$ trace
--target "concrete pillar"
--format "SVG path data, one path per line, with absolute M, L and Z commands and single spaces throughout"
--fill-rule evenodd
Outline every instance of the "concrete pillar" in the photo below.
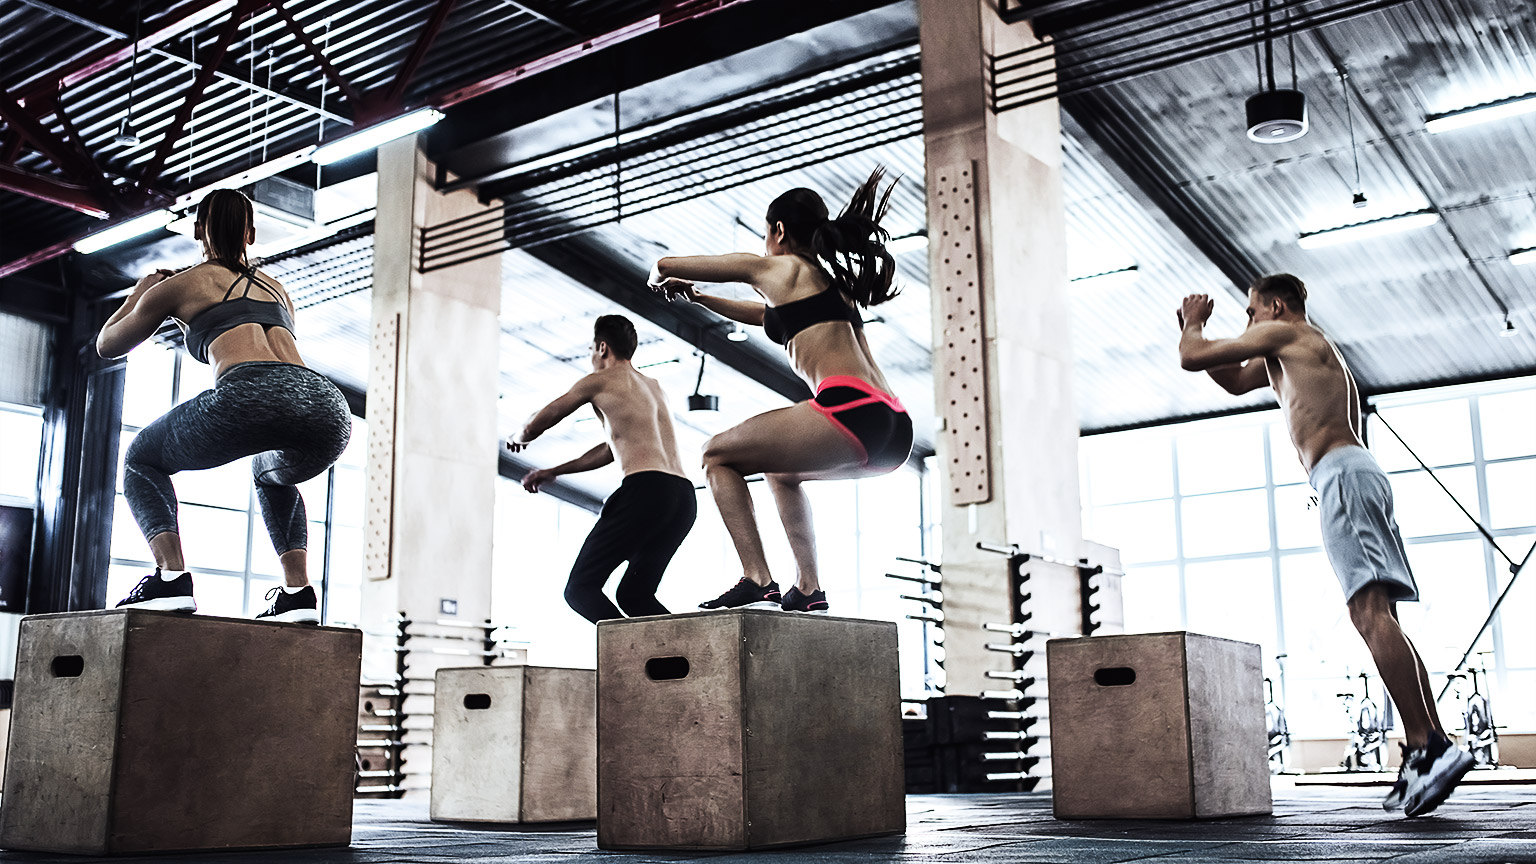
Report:
M 1025 552 L 1076 563 L 1082 550 L 1077 445 L 1079 430 L 1074 402 L 1070 307 L 1068 303 L 1059 108 L 1054 100 L 994 115 L 988 105 L 987 58 L 1036 42 L 1028 23 L 1008 25 L 997 16 L 994 0 L 920 0 L 924 109 L 937 402 L 944 431 L 937 446 L 945 495 L 942 510 L 947 692 L 966 695 L 1006 686 L 984 676 L 987 670 L 1012 670 L 1012 657 L 982 647 L 1007 637 L 982 632 L 981 624 L 1017 620 L 1006 557 L 976 549 L 976 543 L 1016 544 Z M 1080 632 L 1080 600 L 1077 568 L 1037 561 L 1030 564 L 1030 628 L 1064 636 Z
M 369 432 L 365 565 L 361 607 L 364 630 L 384 634 L 401 612 L 415 623 L 416 633 L 437 632 L 449 637 L 472 635 L 473 629 L 435 626 L 434 621 L 483 622 L 490 612 L 495 486 L 497 478 L 497 407 L 501 270 L 499 255 L 426 273 L 419 272 L 420 242 L 423 227 L 487 210 L 470 191 L 441 195 L 431 187 L 432 168 L 413 137 L 389 143 L 378 150 L 379 191 L 375 227 L 371 346 L 367 410 Z M 474 664 L 479 657 L 429 654 L 433 639 L 411 639 L 410 678 L 429 680 L 437 666 Z M 395 674 L 394 640 L 382 635 L 366 639 L 363 671 L 368 680 L 387 680 Z M 431 771 L 424 747 L 405 753 L 412 787 L 424 787 Z M 406 714 L 431 709 L 430 684 L 407 683 Z M 426 743 L 430 729 L 406 736 L 407 742 Z

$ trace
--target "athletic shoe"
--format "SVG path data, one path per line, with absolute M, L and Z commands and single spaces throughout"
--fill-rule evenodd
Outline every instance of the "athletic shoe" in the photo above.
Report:
M 193 581 L 190 572 L 184 572 L 174 580 L 164 580 L 161 575 L 161 571 L 158 567 L 154 573 L 143 578 L 124 599 L 116 604 L 116 608 L 131 608 L 166 611 L 195 612 L 197 607 L 193 594 Z
M 1433 741 L 1422 750 L 1419 762 L 1420 776 L 1409 786 L 1405 799 L 1404 813 L 1411 818 L 1427 814 L 1435 809 L 1446 800 L 1459 782 L 1476 764 L 1475 759 L 1467 752 L 1453 745 L 1449 740 L 1443 738 Z
M 729 590 L 716 599 L 699 604 L 700 609 L 745 608 L 779 609 L 782 597 L 780 590 L 775 582 L 771 582 L 766 586 L 760 586 L 744 576 Z
M 1401 809 L 1409 787 L 1418 780 L 1420 774 L 1416 767 L 1421 751 L 1417 750 L 1410 751 L 1406 744 L 1400 744 L 1401 760 L 1399 775 L 1382 804 L 1383 809 L 1389 811 Z
M 272 605 L 265 611 L 255 616 L 257 620 L 288 623 L 319 624 L 318 604 L 315 592 L 312 586 L 306 586 L 297 592 L 290 593 L 280 588 L 272 588 L 265 594 L 265 599 L 272 601 Z
M 829 612 L 829 606 L 824 591 L 820 590 L 815 591 L 808 595 L 801 593 L 796 586 L 792 588 L 784 595 L 781 608 L 787 612 L 800 612 L 826 614 Z

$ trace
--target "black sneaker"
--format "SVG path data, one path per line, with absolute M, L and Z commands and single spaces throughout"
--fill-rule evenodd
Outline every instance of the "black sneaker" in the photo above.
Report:
M 1419 776 L 1409 786 L 1404 801 L 1404 814 L 1411 818 L 1427 814 L 1444 802 L 1462 779 L 1477 764 L 1472 756 L 1444 737 L 1432 742 L 1420 751 Z
M 317 597 L 312 586 L 306 586 L 297 592 L 290 593 L 279 587 L 272 588 L 265 594 L 265 599 L 272 601 L 272 605 L 265 611 L 255 615 L 256 620 L 289 623 L 318 624 L 319 620 Z
M 779 609 L 782 597 L 780 590 L 775 582 L 771 582 L 766 586 L 760 586 L 744 576 L 729 590 L 716 599 L 699 604 L 700 609 L 745 608 Z
M 783 597 L 781 607 L 784 612 L 801 612 L 827 614 L 830 610 L 824 591 L 820 590 L 815 591 L 808 595 L 801 593 L 797 587 L 792 587 Z
M 166 581 L 161 576 L 161 571 L 158 567 L 154 573 L 143 578 L 125 598 L 116 604 L 116 608 L 131 608 L 166 611 L 195 612 L 197 607 L 193 594 L 193 581 L 190 572 L 184 572 L 174 580 Z

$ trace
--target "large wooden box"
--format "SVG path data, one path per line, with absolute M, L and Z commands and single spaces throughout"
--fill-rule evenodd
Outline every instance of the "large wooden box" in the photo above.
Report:
M 1272 813 L 1259 645 L 1182 632 L 1050 640 L 1047 647 L 1054 812 L 1058 819 L 1113 818 L 1208 818 Z
M 517 666 L 440 669 L 436 672 L 430 814 L 433 820 L 517 823 L 592 820 L 597 816 L 596 672 L 592 670 Z
M 333 845 L 350 842 L 354 774 L 355 716 L 362 636 L 358 630 L 270 623 L 140 610 L 35 615 L 21 621 L 13 715 L 0 818 L 0 847 L 16 850 L 101 854 Z
M 598 625 L 598 847 L 605 849 L 739 850 L 897 833 L 905 829 L 903 758 L 896 628 L 893 623 L 762 610 L 720 611 L 608 621 Z

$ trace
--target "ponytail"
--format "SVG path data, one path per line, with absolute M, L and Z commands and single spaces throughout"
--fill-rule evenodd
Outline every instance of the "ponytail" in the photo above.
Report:
M 246 257 L 247 240 L 254 224 L 253 204 L 243 193 L 232 189 L 218 189 L 210 193 L 199 203 L 196 214 L 196 223 L 200 227 L 209 260 L 238 271 L 244 270 L 249 266 Z
M 866 308 L 890 301 L 900 292 L 893 288 L 896 260 L 884 247 L 890 234 L 878 224 L 886 214 L 894 183 L 881 194 L 879 188 L 885 172 L 883 167 L 877 167 L 855 192 L 849 203 L 835 219 L 828 219 L 828 210 L 819 195 L 808 189 L 795 189 L 781 195 L 770 205 L 767 216 L 769 224 L 783 222 L 787 233 L 807 249 L 826 270 L 833 284 L 849 299 Z

